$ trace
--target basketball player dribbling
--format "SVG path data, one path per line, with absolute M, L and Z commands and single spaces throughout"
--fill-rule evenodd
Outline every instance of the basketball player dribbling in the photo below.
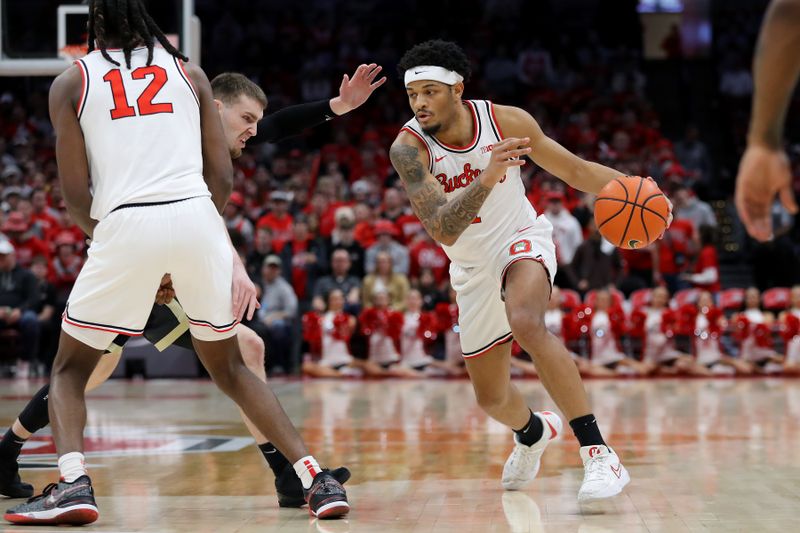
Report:
M 593 415 L 577 369 L 563 343 L 546 330 L 544 319 L 557 266 L 551 224 L 544 216 L 538 216 L 526 197 L 519 170 L 525 156 L 578 190 L 595 193 L 621 172 L 580 159 L 544 135 L 536 120 L 520 108 L 495 105 L 487 101 L 461 99 L 471 70 L 467 55 L 454 43 L 437 40 L 420 44 L 407 51 L 398 65 L 415 117 L 406 123 L 391 147 L 390 157 L 406 188 L 412 207 L 430 236 L 442 244 L 451 261 L 451 282 L 457 293 L 462 352 L 478 403 L 489 416 L 513 429 L 515 445 L 502 473 L 502 486 L 508 490 L 519 490 L 536 476 L 544 449 L 562 430 L 561 418 L 551 412 L 532 412 L 510 378 L 511 339 L 515 339 L 532 356 L 542 382 L 561 411 L 567 416 L 579 443 L 586 474 L 578 493 L 578 502 L 589 502 L 618 495 L 631 478 L 615 452 L 605 443 Z
M 244 293 L 239 300 L 230 294 L 236 257 L 220 214 L 231 191 L 232 167 L 218 110 L 206 75 L 173 48 L 139 1 L 91 0 L 89 10 L 89 54 L 55 79 L 50 92 L 50 112 L 56 135 L 56 152 L 63 194 L 72 216 L 92 240 L 87 260 L 70 295 L 51 379 L 49 410 L 61 477 L 39 496 L 6 512 L 5 519 L 18 524 L 84 524 L 96 521 L 98 512 L 83 455 L 83 432 L 86 420 L 85 387 L 101 356 L 118 334 L 142 335 L 152 304 L 152 296 L 161 286 L 163 274 L 168 271 L 187 317 L 195 350 L 217 385 L 240 406 L 258 430 L 283 452 L 301 480 L 311 514 L 320 518 L 340 517 L 349 511 L 345 490 L 329 472 L 322 471 L 269 388 L 244 366 L 236 338 L 237 312 L 253 313 L 256 304 L 254 294 Z M 163 48 L 154 47 L 156 38 Z
M 260 127 L 266 142 L 275 142 L 344 114 L 362 105 L 377 88 L 385 82 L 385 77 L 375 81 L 381 69 L 376 64 L 360 65 L 351 78 L 345 76 L 338 95 L 332 99 L 290 106 L 261 119 L 268 103 L 265 94 L 257 85 L 241 74 L 233 73 L 220 74 L 211 81 L 213 96 L 218 109 L 231 158 L 236 159 L 242 155 L 242 144 L 255 135 Z M 18 472 L 18 458 L 25 442 L 31 435 L 49 424 L 48 406 L 49 384 L 38 390 L 0 441 L 0 495 L 16 498 L 31 497 L 34 487 L 21 481 Z M 160 290 L 144 329 L 143 336 L 161 351 L 173 344 L 193 351 L 188 319 L 178 300 L 170 301 L 173 294 L 168 280 L 161 280 L 166 282 Z M 283 507 L 299 507 L 305 503 L 302 485 L 290 463 L 242 413 L 244 420 L 257 445 L 275 476 L 275 483 L 279 504 Z M 237 339 L 245 364 L 261 381 L 266 381 L 264 343 L 252 329 L 240 324 L 237 328 Z M 98 387 L 108 379 L 120 361 L 123 346 L 131 337 L 119 335 L 100 360 L 87 384 L 87 392 Z M 350 477 L 347 468 L 338 468 L 330 472 L 342 484 Z M 252 284 L 242 268 L 242 284 Z

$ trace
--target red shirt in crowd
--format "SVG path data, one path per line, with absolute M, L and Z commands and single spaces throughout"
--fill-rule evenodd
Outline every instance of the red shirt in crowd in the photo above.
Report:
M 404 214 L 399 216 L 395 222 L 396 225 L 399 229 L 400 241 L 405 244 L 410 244 L 419 233 L 425 231 L 422 224 L 416 215 L 412 214 Z
M 715 282 L 708 284 L 695 284 L 698 288 L 710 291 L 713 295 L 721 290 L 721 285 L 719 279 L 719 263 L 716 248 L 712 245 L 705 245 L 700 252 L 695 267 L 695 273 L 700 273 L 709 268 L 715 268 L 717 272 L 717 279 Z
M 305 256 L 309 248 L 309 240 L 300 241 L 296 240 L 292 240 L 289 244 L 292 248 L 291 277 L 291 282 L 297 298 L 302 301 L 306 298 L 308 279 L 308 265 Z
M 268 227 L 272 230 L 273 234 L 272 240 L 274 249 L 278 251 L 282 249 L 285 243 L 291 240 L 292 236 L 292 230 L 293 220 L 291 216 L 287 214 L 279 218 L 273 213 L 269 213 L 258 219 L 257 227 Z
M 59 227 L 59 222 L 52 216 L 46 212 L 39 213 L 33 213 L 31 216 L 31 222 L 34 224 L 38 224 L 42 231 L 43 236 L 46 238 L 49 233 Z
M 360 246 L 366 250 L 376 242 L 376 238 L 373 225 L 369 222 L 360 222 L 356 224 L 354 231 L 354 237 Z
M 29 268 L 35 256 L 42 256 L 48 259 L 51 257 L 50 247 L 43 241 L 35 237 L 31 237 L 23 242 L 15 241 L 11 241 L 15 249 L 17 262 L 21 267 Z
M 639 271 L 652 270 L 653 264 L 652 254 L 650 250 L 646 249 L 628 250 L 630 249 L 618 249 L 629 271 L 632 270 Z
M 75 282 L 83 264 L 83 258 L 79 255 L 75 253 L 65 256 L 57 256 L 51 261 L 48 279 L 58 291 L 70 291 Z
M 57 223 L 52 229 L 45 234 L 45 241 L 48 243 L 54 243 L 57 237 L 65 232 L 69 233 L 74 237 L 75 247 L 78 252 L 83 251 L 86 246 L 85 245 L 86 236 L 79 226 L 73 224 L 73 225 L 67 228 L 64 227 Z
M 685 271 L 686 263 L 689 260 L 690 246 L 694 231 L 693 223 L 689 220 L 685 219 L 674 220 L 665 233 L 664 238 L 658 241 L 659 249 L 659 269 L 662 274 L 673 275 L 678 274 L 682 271 Z M 679 255 L 684 256 L 684 262 L 680 265 L 676 265 L 676 260 Z
M 437 283 L 441 283 L 448 275 L 449 260 L 443 249 L 438 245 L 427 240 L 423 240 L 413 245 L 409 250 L 410 262 L 410 277 L 414 278 L 419 276 L 422 269 L 428 268 L 432 270 Z

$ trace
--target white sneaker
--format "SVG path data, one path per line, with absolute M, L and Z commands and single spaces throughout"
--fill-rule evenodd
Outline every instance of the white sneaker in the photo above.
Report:
M 543 412 L 535 412 L 534 415 L 541 419 L 544 428 L 542 436 L 539 441 L 529 446 L 520 443 L 516 434 L 514 434 L 515 446 L 505 464 L 502 476 L 502 486 L 507 490 L 519 490 L 535 478 L 540 468 L 540 459 L 543 452 L 549 442 L 557 437 L 561 433 L 562 422 L 559 416 L 551 412 L 545 411 Z
M 630 476 L 614 451 L 605 445 L 596 445 L 580 447 L 580 455 L 584 463 L 585 473 L 584 479 L 578 494 L 578 503 L 586 503 L 615 496 L 620 493 L 630 480 Z

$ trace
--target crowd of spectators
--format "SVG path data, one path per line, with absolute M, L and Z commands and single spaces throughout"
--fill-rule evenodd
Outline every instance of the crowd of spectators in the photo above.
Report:
M 715 244 L 718 225 L 714 210 L 694 192 L 713 185 L 715 165 L 697 127 L 689 125 L 682 139 L 668 140 L 661 131 L 659 117 L 647 95 L 647 83 L 636 39 L 590 30 L 593 21 L 579 22 L 556 34 L 546 22 L 557 7 L 539 14 L 537 38 L 527 31 L 530 3 L 510 1 L 435 6 L 430 16 L 441 23 L 436 35 L 461 42 L 474 63 L 473 79 L 467 83 L 465 98 L 487 98 L 528 108 L 547 134 L 581 157 L 608 165 L 625 174 L 652 176 L 673 200 L 675 221 L 662 240 L 641 251 L 618 250 L 602 239 L 593 223 L 592 197 L 570 188 L 533 164 L 522 168 L 530 202 L 553 222 L 559 265 L 557 284 L 580 294 L 616 285 L 627 296 L 642 288 L 664 285 L 673 293 L 693 286 L 717 293 L 722 282 Z M 250 325 L 265 338 L 271 373 L 296 372 L 300 363 L 302 318 L 307 312 L 325 313 L 332 291 L 343 295 L 343 311 L 357 318 L 388 296 L 387 308 L 404 313 L 409 292 L 419 291 L 424 312 L 451 302 L 446 254 L 421 228 L 388 159 L 388 146 L 411 112 L 395 77 L 362 108 L 313 131 L 275 145 L 253 141 L 235 165 L 234 191 L 223 215 L 231 236 L 260 292 L 261 308 Z M 20 358 L 46 363 L 52 359 L 61 310 L 85 256 L 84 235 L 69 218 L 58 185 L 51 126 L 47 118 L 46 81 L 0 84 L 0 208 L 0 351 L 11 345 Z M 368 4 L 313 2 L 306 11 L 276 9 L 271 2 L 228 2 L 225 9 L 199 0 L 197 10 L 201 20 L 217 20 L 203 36 L 203 65 L 211 75 L 226 70 L 240 70 L 262 84 L 270 98 L 269 112 L 291 103 L 332 97 L 342 74 L 364 60 L 380 63 L 390 75 L 404 50 L 429 35 L 417 25 L 362 23 L 372 17 L 402 20 L 413 2 L 398 2 L 375 13 Z M 720 93 L 743 99 L 744 78 L 725 63 L 720 76 Z M 353 352 L 362 357 L 370 349 L 355 327 Z M 465 34 L 464 13 L 472 11 L 469 32 Z M 433 16 L 450 8 L 455 18 Z M 20 375 L 27 370 L 24 362 L 17 365 Z

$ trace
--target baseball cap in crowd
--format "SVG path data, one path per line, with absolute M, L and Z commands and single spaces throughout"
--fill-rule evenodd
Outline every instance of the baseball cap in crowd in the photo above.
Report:
M 282 262 L 280 258 L 276 255 L 272 254 L 269 254 L 264 260 L 263 264 L 266 266 L 278 266 L 278 267 L 282 266 Z
M 24 219 L 24 216 L 19 212 L 10 212 L 4 224 L 0 227 L 0 231 L 4 232 L 23 232 L 27 230 L 28 226 Z
M 277 190 L 272 192 L 270 196 L 270 200 L 275 201 L 281 201 L 290 202 L 293 197 L 292 193 L 285 191 Z
M 244 207 L 244 197 L 239 191 L 235 191 L 231 193 L 229 199 L 229 203 L 240 208 Z
M 3 240 L 0 240 L 0 255 L 4 255 L 12 253 L 15 251 L 13 244 L 9 241 L 5 239 L 1 239 Z
M 0 179 L 1 178 L 5 180 L 13 176 L 22 176 L 22 170 L 18 166 L 14 165 L 10 165 L 5 167 L 0 175 Z
M 22 197 L 22 191 L 20 187 L 14 186 L 9 186 L 4 189 L 2 195 L 3 199 L 7 199 L 9 197 L 14 195 Z
M 374 226 L 374 231 L 376 235 L 386 234 L 396 236 L 398 233 L 396 226 L 390 221 L 386 220 L 377 220 Z
M 352 229 L 355 225 L 355 215 L 352 207 L 344 206 L 337 209 L 334 216 L 337 227 L 344 229 Z
M 77 244 L 78 242 L 74 234 L 68 231 L 60 232 L 55 238 L 54 241 L 55 246 L 69 245 L 73 246 Z
M 351 185 L 351 190 L 354 195 L 361 195 L 370 194 L 372 188 L 368 182 L 364 180 L 359 180 Z
M 564 193 L 560 191 L 550 191 L 545 194 L 545 201 L 550 202 L 557 201 L 561 202 L 564 201 L 565 197 Z

